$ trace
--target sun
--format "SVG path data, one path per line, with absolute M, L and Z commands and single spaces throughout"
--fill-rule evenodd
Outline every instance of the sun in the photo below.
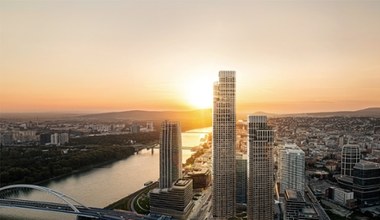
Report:
M 197 82 L 189 83 L 187 84 L 186 93 L 186 95 L 185 93 L 187 103 L 193 107 L 198 109 L 211 108 L 212 104 L 212 83 L 208 83 L 204 82 L 200 81 L 202 82 Z

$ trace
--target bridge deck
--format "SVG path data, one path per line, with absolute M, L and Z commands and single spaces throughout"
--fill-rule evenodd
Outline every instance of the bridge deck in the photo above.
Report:
M 0 199 L 0 207 L 21 208 L 27 209 L 31 209 L 43 211 L 58 212 L 70 214 L 74 214 L 80 216 L 93 218 L 100 219 L 112 219 L 116 220 L 127 219 L 144 219 L 144 216 L 139 215 L 131 212 L 125 212 L 119 211 L 109 210 L 98 208 L 87 208 L 80 206 L 75 207 L 81 212 L 75 212 L 69 205 L 65 204 L 49 202 L 36 201 L 32 201 L 16 199 Z

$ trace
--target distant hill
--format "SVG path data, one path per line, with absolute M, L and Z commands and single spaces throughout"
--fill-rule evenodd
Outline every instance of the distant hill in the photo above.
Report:
M 147 111 L 137 110 L 118 112 L 113 112 L 96 114 L 84 115 L 80 116 L 80 118 L 88 119 L 103 120 L 133 120 L 137 121 L 150 120 L 159 122 L 165 120 L 179 121 L 181 124 L 182 130 L 187 130 L 195 128 L 208 127 L 212 126 L 212 113 L 211 109 L 201 109 L 203 110 L 183 111 Z
M 203 110 L 183 111 L 149 111 L 137 110 L 117 112 L 112 112 L 95 114 L 83 115 L 79 118 L 101 120 L 137 120 L 135 121 L 144 120 L 160 121 L 167 120 L 179 121 L 183 124 L 190 125 L 204 125 L 204 127 L 211 126 L 212 124 L 212 109 L 201 109 Z M 335 116 L 358 117 L 380 117 L 380 106 L 375 108 L 368 108 L 360 110 L 354 111 L 323 112 L 306 113 L 286 114 L 275 114 L 271 113 L 261 112 L 250 113 L 251 114 L 266 115 L 269 117 L 295 117 L 299 116 L 310 117 L 330 117 Z M 237 113 L 237 119 L 241 119 L 246 120 L 249 113 L 241 113 Z
M 6 113 L 0 112 L 0 119 L 21 120 L 62 120 L 79 116 L 82 114 L 78 113 L 74 113 L 56 112 L 38 112 L 32 113 L 34 112 L 27 113 L 29 112 L 21 113 Z
M 182 129 L 186 130 L 194 128 L 208 127 L 212 125 L 212 109 L 201 109 L 203 110 L 183 111 L 149 111 L 137 110 L 117 112 L 113 112 L 90 114 L 85 115 L 78 113 L 55 113 L 51 112 L 45 113 L 0 113 L 0 119 L 31 120 L 41 120 L 45 119 L 54 120 L 64 120 L 68 119 L 73 120 L 81 119 L 88 120 L 102 120 L 106 121 L 121 120 L 130 120 L 141 121 L 150 120 L 159 122 L 165 120 L 181 121 L 182 125 Z M 241 119 L 246 120 L 248 114 L 266 115 L 269 117 L 331 117 L 335 116 L 348 117 L 380 117 L 380 107 L 373 107 L 355 111 L 322 112 L 287 114 L 277 114 L 262 112 L 249 113 L 237 112 L 237 120 Z
M 269 117 L 380 117 L 380 107 L 371 107 L 373 108 L 369 108 L 353 111 L 347 111 L 325 112 L 321 112 L 301 113 L 281 114 L 269 113 L 265 112 L 243 113 L 237 113 L 237 119 L 241 119 L 246 120 L 248 115 L 265 115 Z
M 331 117 L 335 116 L 346 117 L 380 117 L 380 107 L 374 107 L 372 108 L 368 108 L 355 111 L 348 111 L 328 112 L 324 112 L 308 113 L 294 114 L 282 115 L 285 116 L 301 116 L 320 117 Z
M 355 114 L 362 115 L 376 116 L 380 116 L 380 107 L 375 107 L 371 108 L 368 108 L 356 111 Z

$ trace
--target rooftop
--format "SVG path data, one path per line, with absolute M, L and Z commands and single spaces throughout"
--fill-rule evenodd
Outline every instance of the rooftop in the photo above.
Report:
M 191 182 L 193 180 L 189 179 L 178 179 L 174 184 L 174 186 L 181 186 L 181 187 L 185 186 Z
M 287 198 L 290 200 L 296 200 L 298 202 L 305 202 L 305 201 L 302 195 L 299 191 L 288 189 L 286 189 L 285 192 L 286 196 L 284 197 Z
M 373 162 L 369 161 L 361 160 L 360 161 L 359 163 L 355 164 L 354 169 L 368 170 L 373 169 L 380 169 L 380 164 L 378 163 Z
M 287 154 L 292 153 L 300 154 L 304 154 L 304 151 L 295 144 L 285 144 L 283 148 L 282 147 L 281 151 L 285 151 Z
M 149 192 L 157 194 L 163 192 L 168 192 L 174 189 L 185 189 L 188 184 L 192 182 L 192 179 L 178 179 L 172 186 L 171 188 L 154 188 Z
M 299 146 L 293 143 L 292 144 L 288 143 L 287 142 L 284 146 L 285 149 L 300 149 Z
M 199 170 L 194 170 L 190 172 L 187 173 L 187 175 L 192 176 L 199 175 L 203 175 L 210 174 L 210 170 L 207 168 L 203 168 Z

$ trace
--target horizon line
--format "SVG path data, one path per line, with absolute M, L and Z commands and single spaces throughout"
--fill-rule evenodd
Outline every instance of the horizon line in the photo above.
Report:
M 76 115 L 85 114 L 96 114 L 115 113 L 130 112 L 134 111 L 157 112 L 186 112 L 206 110 L 212 110 L 212 108 L 201 108 L 197 109 L 179 110 L 171 109 L 156 110 L 154 109 L 138 109 L 116 110 L 111 110 L 107 111 L 107 110 L 103 111 L 99 110 L 90 110 L 86 111 L 86 110 L 81 111 L 83 110 L 74 111 L 76 110 L 60 111 L 35 111 L 15 112 L 0 112 L 0 116 L 3 114 L 9 115 L 12 114 L 20 115 L 27 114 L 69 114 L 73 115 L 78 114 Z M 236 113 L 241 114 L 256 114 L 258 113 L 270 115 L 281 115 L 304 114 L 322 113 L 345 112 L 353 112 L 370 109 L 380 109 L 380 106 L 369 106 L 371 107 L 362 108 L 354 110 L 349 110 L 345 109 L 329 111 L 319 111 L 297 112 L 290 112 L 286 113 L 276 112 L 267 112 L 260 110 L 254 112 L 244 111 L 239 111 Z

